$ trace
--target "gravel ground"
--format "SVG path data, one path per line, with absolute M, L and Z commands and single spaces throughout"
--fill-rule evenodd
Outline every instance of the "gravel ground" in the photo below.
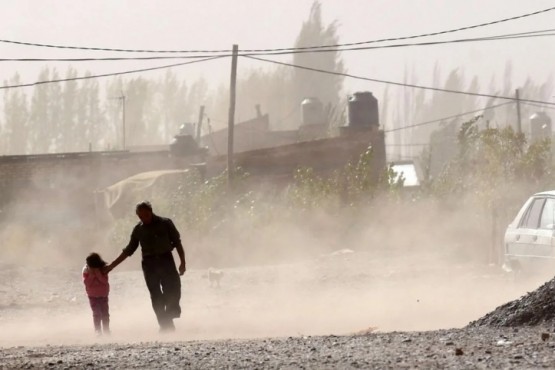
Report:
M 555 279 L 552 279 L 541 286 L 537 289 L 516 300 L 507 303 L 497 308 L 483 317 L 471 323 L 469 326 L 508 327 L 535 326 L 539 325 L 552 326 L 555 324 Z
M 311 368 L 315 369 L 338 368 L 377 368 L 381 369 L 418 368 L 430 369 L 443 368 L 465 369 L 476 368 L 533 369 L 555 367 L 555 342 L 547 330 L 539 328 L 501 330 L 480 328 L 476 329 L 412 332 L 377 333 L 357 336 L 338 336 L 294 337 L 279 339 L 235 340 L 176 342 L 155 342 L 131 344 L 103 344 L 80 346 L 18 347 L 2 349 L 0 369 L 15 369 L 48 368 L 53 369 L 114 368 L 121 369 L 142 368 L 146 369 L 159 368 L 226 368 L 231 369 L 250 368 Z
M 526 368 L 555 367 L 555 336 L 549 326 L 517 329 L 485 327 L 445 330 L 439 328 L 463 327 L 501 305 L 534 290 L 548 279 L 544 276 L 516 284 L 494 267 L 444 262 L 426 255 L 381 257 L 347 251 L 295 264 L 225 269 L 221 287 L 210 287 L 205 270 L 190 270 L 183 278 L 183 316 L 177 323 L 178 331 L 170 336 L 159 336 L 141 272 L 120 270 L 111 274 L 111 292 L 112 337 L 94 338 L 91 319 L 78 269 L 26 269 L 3 265 L 0 271 L 0 369 L 41 368 L 316 368 Z

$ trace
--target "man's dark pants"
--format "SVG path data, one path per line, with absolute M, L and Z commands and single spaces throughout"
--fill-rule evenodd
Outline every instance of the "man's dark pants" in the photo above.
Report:
M 161 329 L 173 329 L 173 319 L 180 317 L 181 309 L 179 303 L 181 295 L 181 282 L 172 253 L 169 252 L 164 254 L 152 256 L 143 256 L 142 267 L 146 283 L 150 293 L 153 308 L 158 320 Z

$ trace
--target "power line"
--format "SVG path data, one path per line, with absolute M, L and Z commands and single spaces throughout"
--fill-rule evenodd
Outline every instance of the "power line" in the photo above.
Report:
M 319 49 L 297 50 L 279 52 L 257 53 L 240 53 L 239 56 L 261 56 L 286 55 L 308 53 L 321 53 L 351 51 L 358 51 L 382 49 L 422 46 L 429 46 L 456 43 L 508 40 L 526 38 L 530 38 L 551 36 L 555 36 L 555 33 L 547 33 L 555 31 L 555 29 L 531 31 L 518 33 L 497 35 L 491 36 L 474 38 L 424 42 L 374 46 L 358 47 L 336 49 Z M 169 56 L 128 57 L 67 58 L 0 58 L 0 62 L 79 62 L 102 61 L 129 61 L 152 60 L 183 59 L 193 59 L 210 58 L 218 56 L 229 56 L 231 54 L 213 55 L 201 55 L 193 56 L 189 55 Z
M 296 54 L 315 53 L 337 52 L 348 51 L 358 51 L 384 49 L 405 47 L 426 46 L 440 45 L 447 44 L 473 42 L 510 40 L 517 39 L 555 36 L 555 33 L 546 33 L 549 32 L 555 31 L 555 29 L 550 29 L 546 30 L 533 31 L 511 34 L 506 34 L 482 37 L 462 39 L 458 39 L 439 41 L 434 41 L 415 43 L 394 44 L 375 46 L 364 46 L 335 49 L 319 49 L 297 50 L 277 52 L 259 53 L 252 53 L 240 54 L 240 56 L 261 56 L 284 55 Z
M 530 103 L 523 102 L 525 103 L 522 103 L 529 106 L 538 107 L 536 108 L 546 109 L 555 110 L 555 107 L 546 106 L 538 104 Z
M 433 120 L 423 122 L 406 126 L 396 128 L 387 130 L 384 130 L 384 133 L 388 133 L 416 127 L 427 125 L 443 121 L 445 120 L 457 118 L 471 114 L 482 112 L 485 110 L 494 109 L 498 107 L 510 104 L 513 104 L 513 102 L 506 102 L 495 105 L 490 106 L 475 110 L 462 113 Z
M 157 60 L 180 59 L 203 59 L 221 57 L 226 57 L 231 55 L 198 55 L 194 56 L 161 56 L 139 57 L 112 57 L 90 58 L 0 58 L 0 62 L 78 62 L 101 61 L 124 61 Z
M 272 52 L 298 50 L 318 49 L 327 48 L 335 48 L 349 46 L 354 46 L 392 41 L 398 41 L 440 35 L 478 28 L 511 21 L 526 18 L 555 10 L 555 7 L 548 8 L 529 13 L 479 24 L 441 31 L 400 37 L 379 39 L 367 41 L 338 44 L 309 46 L 292 48 L 257 49 L 241 50 L 244 52 Z M 3 43 L 27 46 L 63 49 L 99 51 L 124 52 L 143 53 L 231 53 L 231 49 L 211 50 L 160 50 L 138 49 L 109 48 L 101 47 L 72 46 L 27 42 L 3 39 L 0 39 L 0 43 Z
M 246 58 L 295 68 L 331 75 L 346 77 L 354 79 L 372 82 L 412 88 L 442 92 L 474 96 L 492 98 L 515 101 L 518 100 L 513 97 L 462 91 L 458 90 L 437 88 L 433 87 L 413 84 L 403 83 L 359 76 L 346 73 L 330 71 L 326 70 L 298 65 L 267 59 L 250 56 L 243 56 Z M 518 99 L 522 102 L 535 103 L 555 106 L 555 102 L 549 102 L 527 99 Z
M 290 50 L 296 50 L 311 49 L 324 48 L 348 46 L 354 46 L 366 44 L 394 41 L 398 41 L 423 37 L 434 36 L 468 30 L 501 23 L 524 18 L 544 13 L 555 10 L 555 6 L 534 12 L 512 17 L 484 23 L 442 31 L 409 36 L 393 38 L 388 38 L 368 41 L 322 46 L 314 46 L 293 48 Z M 271 51 L 269 50 L 260 50 L 263 51 Z
M 70 78 L 50 80 L 43 81 L 39 81 L 31 83 L 14 85 L 8 85 L 0 86 L 0 90 L 10 89 L 14 88 L 31 87 L 46 84 L 82 80 L 116 76 L 151 71 L 164 69 L 186 65 L 208 61 L 217 59 L 224 58 L 224 56 L 215 56 L 217 57 L 208 58 L 186 62 L 167 65 L 147 68 L 132 70 L 110 73 Z

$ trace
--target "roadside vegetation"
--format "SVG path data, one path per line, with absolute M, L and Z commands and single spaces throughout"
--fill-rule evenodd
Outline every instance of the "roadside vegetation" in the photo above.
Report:
M 426 172 L 428 152 L 424 151 L 419 160 L 426 176 L 417 190 L 403 187 L 404 180 L 389 167 L 382 174 L 372 174 L 370 168 L 371 148 L 360 156 L 359 160 L 327 176 L 320 175 L 310 168 L 299 168 L 291 176 L 292 181 L 286 186 L 270 188 L 259 184 L 240 168 L 232 191 L 227 187 L 227 173 L 205 180 L 194 170 L 178 180 L 162 183 L 152 199 L 158 213 L 173 218 L 191 244 L 191 253 L 204 260 L 220 263 L 239 263 L 269 256 L 280 258 L 286 256 L 325 253 L 342 248 L 363 249 L 406 248 L 434 244 L 434 238 L 420 236 L 439 228 L 443 234 L 438 246 L 441 250 L 485 262 L 499 262 L 501 237 L 505 227 L 526 198 L 532 193 L 552 188 L 554 181 L 550 140 L 529 143 L 525 136 L 509 128 L 481 128 L 483 117 L 479 116 L 462 124 L 458 130 L 453 151 L 435 177 Z M 131 214 L 127 219 L 117 221 L 111 240 L 121 246 L 127 241 L 129 227 L 135 220 Z M 405 234 L 406 239 L 400 240 L 394 233 Z

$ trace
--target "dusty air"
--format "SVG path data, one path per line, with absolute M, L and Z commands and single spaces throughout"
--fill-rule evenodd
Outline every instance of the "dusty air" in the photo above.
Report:
M 555 95 L 552 39 L 555 8 L 550 2 L 465 1 L 373 2 L 320 0 L 236 2 L 213 0 L 199 2 L 161 1 L 76 3 L 66 0 L 42 6 L 28 0 L 6 4 L 0 42 L 2 74 L 0 116 L 0 369 L 42 368 L 288 368 L 554 368 L 555 282 L 555 168 L 553 138 Z

